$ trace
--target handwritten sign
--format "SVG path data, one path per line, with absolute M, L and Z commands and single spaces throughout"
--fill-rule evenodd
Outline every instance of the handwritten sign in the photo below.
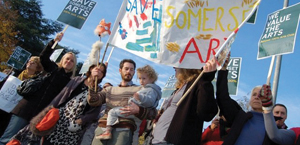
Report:
M 26 63 L 29 59 L 31 55 L 32 54 L 19 46 L 17 46 L 14 51 L 12 55 L 10 57 L 7 63 L 10 66 L 14 68 L 19 70 L 23 68 Z
M 94 7 L 95 7 L 96 3 L 95 1 L 87 0 L 70 0 L 60 15 L 57 20 L 64 23 L 79 29 L 81 29 L 81 28 L 87 19 Z
M 268 15 L 266 24 L 265 29 L 263 33 L 259 42 L 259 45 L 257 59 L 261 59 L 276 55 L 286 54 L 293 53 L 294 50 L 295 40 L 297 30 L 299 21 L 300 7 L 300 3 L 297 4 L 289 7 L 288 8 L 277 11 Z
M 152 0 L 144 1 L 128 0 L 123 2 L 108 42 L 109 44 L 125 50 L 144 58 L 158 63 L 181 68 L 189 68 L 200 69 L 218 51 L 229 35 L 235 32 L 246 20 L 247 16 L 252 14 L 255 10 L 260 1 L 230 0 L 187 0 L 183 1 L 167 0 L 161 0 L 157 1 Z
M 16 90 L 18 86 L 23 82 L 19 80 L 19 79 L 11 75 L 10 75 L 7 80 L 3 86 L 0 91 L 0 109 L 1 109 L 9 113 L 10 112 L 11 112 L 18 103 L 22 98 L 23 97 L 19 95 Z

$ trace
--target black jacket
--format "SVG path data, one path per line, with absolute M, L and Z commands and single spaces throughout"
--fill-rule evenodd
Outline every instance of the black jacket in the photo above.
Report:
M 226 119 L 229 124 L 232 124 L 230 131 L 228 135 L 224 140 L 223 145 L 234 145 L 237 140 L 243 128 L 245 123 L 250 119 L 251 119 L 253 115 L 251 112 L 247 112 L 243 111 L 241 107 L 237 104 L 237 102 L 230 97 L 228 91 L 228 83 L 227 79 L 228 71 L 223 71 L 221 70 L 218 72 L 216 97 L 218 105 L 220 109 L 220 113 L 222 113 Z M 269 138 L 266 132 L 262 145 L 276 145 Z
M 45 48 L 40 55 L 41 63 L 44 68 L 45 72 L 51 73 L 50 77 L 47 78 L 38 92 L 31 96 L 26 97 L 26 99 L 22 99 L 18 104 L 13 110 L 12 113 L 29 121 L 47 106 L 59 93 L 66 85 L 70 80 L 72 75 L 72 72 L 70 72 L 66 73 L 64 69 L 57 66 L 55 62 L 51 61 L 50 58 L 51 54 L 55 51 L 51 47 L 55 41 L 51 40 Z
M 217 114 L 218 110 L 216 101 L 214 97 L 214 91 L 213 86 L 211 82 L 214 78 L 216 72 L 210 72 L 208 73 L 204 73 L 200 80 L 196 82 L 196 86 L 194 86 L 186 97 L 178 107 L 175 113 L 167 132 L 165 139 L 168 142 L 177 145 L 195 145 L 201 143 L 201 138 L 203 126 L 203 122 L 212 120 L 215 115 Z M 191 80 L 193 81 L 188 82 L 184 93 L 187 91 L 195 80 Z

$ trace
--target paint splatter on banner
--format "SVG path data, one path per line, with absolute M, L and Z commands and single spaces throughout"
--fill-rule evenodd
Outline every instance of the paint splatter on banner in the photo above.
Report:
M 124 0 L 115 23 L 113 30 L 108 42 L 115 47 L 121 48 L 149 60 L 166 65 L 184 68 L 201 68 L 220 48 L 230 34 L 234 33 L 255 9 L 260 2 L 259 0 L 200 0 L 134 0 Z

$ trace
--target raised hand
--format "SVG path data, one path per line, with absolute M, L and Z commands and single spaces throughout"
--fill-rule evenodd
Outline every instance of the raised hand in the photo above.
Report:
M 222 70 L 227 70 L 227 68 L 230 58 L 230 52 L 229 52 L 225 61 L 221 69 Z
M 208 61 L 204 67 L 203 65 L 203 71 L 206 72 L 211 72 L 216 70 L 216 57 L 214 57 L 214 58 Z
M 270 85 L 268 85 L 264 84 L 261 89 L 259 97 L 260 98 L 262 102 L 262 106 L 265 107 L 269 107 L 273 105 L 272 96 L 271 88 Z
M 61 32 L 57 34 L 54 40 L 55 41 L 56 41 L 60 42 L 64 34 L 65 33 Z

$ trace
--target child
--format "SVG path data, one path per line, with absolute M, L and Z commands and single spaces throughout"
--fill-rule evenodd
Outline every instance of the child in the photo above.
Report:
M 145 66 L 137 69 L 137 73 L 140 84 L 144 87 L 141 90 L 134 94 L 132 98 L 129 99 L 128 104 L 130 105 L 132 102 L 140 106 L 148 108 L 156 108 L 160 99 L 161 99 L 161 89 L 158 85 L 154 84 L 157 79 L 157 74 L 151 66 L 147 65 Z M 108 113 L 107 124 L 106 131 L 102 134 L 98 136 L 96 136 L 96 139 L 100 139 L 103 140 L 107 139 L 111 139 L 112 133 L 111 135 L 112 126 L 118 123 L 118 117 L 129 118 L 130 118 L 134 119 L 137 126 L 139 127 L 141 120 L 140 120 L 133 115 L 127 116 L 120 114 L 121 111 L 119 109 L 124 107 L 116 107 L 111 109 Z M 139 128 L 137 128 L 137 129 L 134 133 L 133 141 L 134 140 L 138 140 L 138 134 Z

